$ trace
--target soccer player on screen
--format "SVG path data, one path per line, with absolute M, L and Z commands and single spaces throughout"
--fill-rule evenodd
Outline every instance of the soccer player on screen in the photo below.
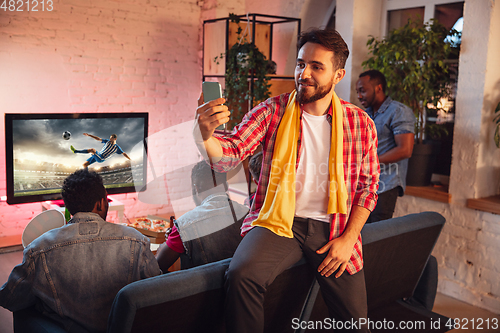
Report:
M 117 135 L 112 133 L 109 140 L 98 137 L 87 133 L 83 133 L 83 135 L 90 137 L 104 144 L 104 145 L 99 153 L 94 148 L 79 150 L 76 149 L 71 145 L 70 149 L 75 153 L 91 153 L 92 155 L 83 165 L 84 168 L 88 168 L 88 166 L 96 162 L 101 163 L 103 162 L 115 153 L 121 154 L 129 160 L 130 158 L 121 148 L 117 143 L 116 145 Z

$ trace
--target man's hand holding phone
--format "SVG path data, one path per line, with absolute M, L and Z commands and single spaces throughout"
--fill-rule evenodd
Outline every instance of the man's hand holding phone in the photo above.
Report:
M 220 85 L 218 83 L 210 82 L 204 82 L 203 85 L 204 88 L 198 100 L 198 106 L 195 117 L 195 121 L 193 129 L 193 134 L 195 142 L 204 159 L 208 160 L 212 163 L 216 163 L 221 159 L 222 153 L 222 147 L 218 140 L 212 136 L 217 127 L 228 122 L 229 121 L 230 113 L 227 107 L 222 104 L 226 101 L 222 97 Z M 209 99 L 205 96 L 205 93 L 210 94 Z M 213 89 L 206 89 L 209 85 Z M 215 92 L 215 96 L 213 96 L 212 92 Z
M 203 91 L 198 100 L 198 106 L 196 114 L 197 121 L 199 125 L 200 130 L 203 141 L 208 140 L 219 126 L 225 124 L 229 121 L 230 113 L 226 105 L 222 105 L 225 103 L 225 99 L 221 95 L 221 90 L 219 82 L 203 82 Z
M 227 106 L 223 105 L 226 99 L 220 98 L 203 104 L 203 94 L 201 94 L 198 102 L 198 106 L 196 114 L 203 141 L 208 140 L 212 135 L 217 127 L 228 122 L 229 121 L 230 113 L 228 110 Z

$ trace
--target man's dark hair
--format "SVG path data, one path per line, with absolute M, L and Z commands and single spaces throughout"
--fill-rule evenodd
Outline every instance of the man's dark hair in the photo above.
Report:
M 334 70 L 343 69 L 345 66 L 346 61 L 349 55 L 349 50 L 347 45 L 341 36 L 336 30 L 330 29 L 323 30 L 323 29 L 314 28 L 303 32 L 299 35 L 297 45 L 298 52 L 302 47 L 302 46 L 308 42 L 319 44 L 323 46 L 334 53 L 333 60 L 333 64 Z
M 113 134 L 110 136 L 114 138 L 117 139 L 117 135 L 116 134 Z
M 377 70 L 368 70 L 360 74 L 359 77 L 360 78 L 365 76 L 369 76 L 371 82 L 375 85 L 381 84 L 382 86 L 382 90 L 384 94 L 386 93 L 387 83 L 384 74 Z
M 194 166 L 191 173 L 192 186 L 194 195 L 195 187 L 199 192 L 203 192 L 211 189 L 219 185 L 226 183 L 227 179 L 226 173 L 221 173 L 213 171 L 210 165 L 206 161 L 201 161 Z
M 258 181 L 260 176 L 262 163 L 263 154 L 262 151 L 260 151 L 252 156 L 250 159 L 249 164 L 249 170 L 253 178 L 257 181 Z
M 64 181 L 62 189 L 62 196 L 66 207 L 72 216 L 79 212 L 91 212 L 97 202 L 106 197 L 106 193 L 101 176 L 95 172 L 90 172 L 86 169 L 81 169 L 68 176 Z

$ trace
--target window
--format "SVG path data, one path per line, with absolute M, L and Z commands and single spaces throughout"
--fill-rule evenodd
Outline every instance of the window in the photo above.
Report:
M 452 65 L 450 74 L 452 89 L 452 95 L 448 101 L 443 101 L 443 105 L 448 108 L 448 112 L 441 112 L 439 113 L 429 110 L 427 121 L 432 122 L 439 121 L 442 125 L 447 130 L 447 134 L 442 134 L 440 138 L 433 137 L 435 140 L 439 141 L 440 147 L 433 172 L 432 183 L 435 185 L 429 189 L 434 191 L 438 188 L 439 195 L 445 195 L 440 199 L 435 197 L 434 193 L 427 195 L 422 195 L 422 188 L 415 188 L 418 192 L 410 195 L 423 196 L 432 200 L 447 202 L 450 200 L 447 191 L 449 180 L 453 139 L 456 85 L 458 78 L 458 59 L 459 53 L 458 49 L 456 53 L 452 58 L 448 60 Z M 388 32 L 403 26 L 408 22 L 408 19 L 418 22 L 427 22 L 431 19 L 435 19 L 448 29 L 454 28 L 461 33 L 463 22 L 463 15 L 464 1 L 443 3 L 445 0 L 439 1 L 425 0 L 427 1 L 418 0 L 411 3 L 415 6 L 422 5 L 418 7 L 404 8 L 404 3 L 396 0 L 385 0 L 384 5 L 387 11 L 387 19 L 382 31 Z M 459 48 L 461 42 L 460 38 L 451 38 L 450 35 L 447 39 L 451 44 Z
M 436 5 L 435 8 L 434 18 L 448 29 L 453 28 L 460 19 L 463 19 L 463 13 L 464 1 L 460 2 L 450 4 Z
M 387 28 L 387 33 L 390 31 L 404 26 L 408 21 L 410 19 L 416 22 L 423 24 L 424 20 L 425 7 L 416 7 L 414 8 L 408 8 L 404 9 L 392 10 L 388 11 Z
M 439 140 L 441 145 L 440 151 L 437 157 L 434 174 L 449 176 L 452 157 L 452 147 L 454 126 L 455 106 L 455 100 L 458 77 L 458 64 L 459 48 L 452 58 L 448 59 L 451 65 L 450 74 L 452 89 L 452 94 L 449 100 L 445 102 L 445 108 L 449 110 L 445 113 L 441 113 L 429 118 L 429 121 L 439 121 L 446 128 L 447 133 L 441 135 Z M 464 2 L 456 2 L 458 3 L 443 4 L 435 6 L 434 17 L 438 22 L 442 24 L 448 29 L 454 29 L 461 32 L 463 24 L 463 10 Z M 454 46 L 460 48 L 461 39 L 456 37 L 452 38 L 448 36 L 447 41 Z
M 330 18 L 329 19 L 326 28 L 331 29 L 335 29 L 336 13 L 336 7 L 335 7 Z

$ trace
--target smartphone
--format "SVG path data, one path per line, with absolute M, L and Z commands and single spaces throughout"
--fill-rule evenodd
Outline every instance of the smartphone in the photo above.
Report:
M 204 97 L 204 101 L 205 103 L 222 97 L 222 91 L 221 86 L 219 82 L 203 82 L 202 85 L 202 90 Z
M 221 86 L 219 82 L 203 82 L 202 85 L 202 90 L 204 98 L 205 103 L 222 97 L 222 91 Z M 226 124 L 224 124 L 217 127 L 218 130 L 225 130 L 226 128 Z

